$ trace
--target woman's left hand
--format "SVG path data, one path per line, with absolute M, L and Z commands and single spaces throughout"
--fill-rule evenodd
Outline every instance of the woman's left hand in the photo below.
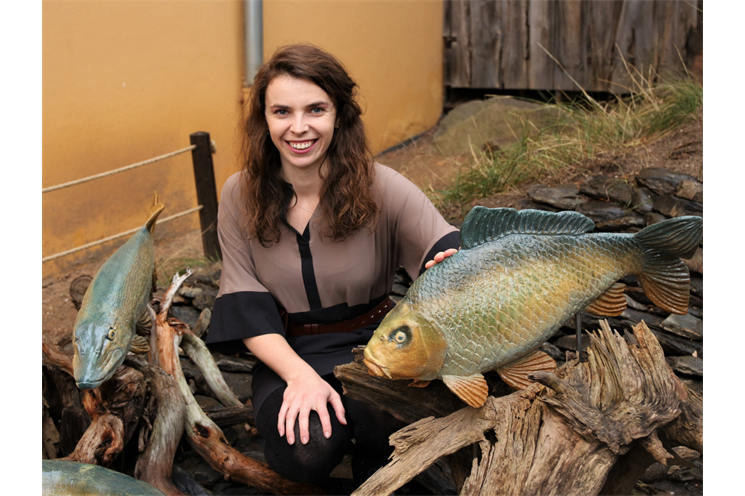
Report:
M 443 252 L 440 252 L 435 255 L 433 260 L 428 261 L 425 265 L 425 269 L 429 269 L 437 263 L 441 262 L 446 258 L 451 256 L 459 250 L 450 248 Z

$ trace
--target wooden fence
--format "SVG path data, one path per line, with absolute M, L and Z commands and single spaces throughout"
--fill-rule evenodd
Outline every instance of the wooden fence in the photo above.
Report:
M 444 0 L 445 87 L 456 88 L 554 90 L 577 91 L 579 85 L 587 91 L 627 92 L 630 82 L 624 61 L 647 76 L 651 67 L 658 74 L 680 69 L 691 54 L 691 39 L 696 35 L 701 13 L 701 4 L 693 0 Z

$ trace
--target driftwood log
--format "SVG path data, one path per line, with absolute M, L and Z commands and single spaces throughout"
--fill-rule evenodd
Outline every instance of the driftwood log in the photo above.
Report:
M 601 321 L 601 329 L 592 334 L 587 363 L 571 359 L 554 374 L 540 373 L 531 377 L 537 382 L 526 389 L 501 397 L 490 396 L 484 406 L 478 409 L 458 406 L 438 381 L 423 389 L 407 387 L 407 381 L 390 381 L 369 376 L 364 366 L 358 363 L 338 367 L 335 371 L 349 397 L 374 403 L 403 420 L 415 422 L 391 436 L 390 441 L 395 449 L 390 463 L 378 471 L 352 494 L 357 495 L 388 495 L 442 458 L 447 459 L 461 495 L 521 494 L 628 494 L 644 470 L 655 460 L 667 465 L 668 460 L 683 464 L 670 448 L 682 445 L 703 453 L 702 401 L 677 378 L 666 362 L 660 345 L 643 322 L 634 328 L 634 334 L 623 337 L 610 329 L 606 321 Z M 469 446 L 478 447 L 476 456 L 467 456 Z M 457 473 L 471 473 L 462 483 Z

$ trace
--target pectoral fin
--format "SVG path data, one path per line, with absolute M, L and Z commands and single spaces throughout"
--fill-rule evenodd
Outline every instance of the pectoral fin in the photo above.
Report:
M 449 389 L 467 404 L 475 408 L 483 406 L 488 396 L 488 386 L 485 379 L 482 374 L 478 373 L 473 375 L 464 377 L 456 376 L 443 376 L 442 380 Z
M 517 389 L 524 389 L 535 382 L 528 379 L 528 375 L 536 371 L 554 372 L 557 366 L 555 361 L 545 353 L 540 351 L 535 351 L 522 358 L 503 367 L 496 370 L 504 382 L 510 386 Z
M 601 316 L 616 316 L 621 314 L 626 308 L 627 304 L 624 294 L 625 284 L 616 282 L 610 288 L 592 303 L 586 307 L 586 311 L 593 314 Z
M 130 345 L 129 351 L 136 354 L 143 354 L 147 353 L 150 349 L 147 338 L 139 335 L 135 335 Z

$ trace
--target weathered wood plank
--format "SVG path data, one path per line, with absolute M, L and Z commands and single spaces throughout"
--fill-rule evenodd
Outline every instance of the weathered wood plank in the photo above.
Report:
M 501 56 L 500 87 L 506 89 L 524 89 L 529 87 L 528 77 L 529 73 L 529 40 L 528 7 L 530 2 L 526 0 L 501 0 L 499 6 L 500 17 L 498 21 L 502 26 L 500 30 L 501 34 Z
M 444 53 L 445 63 L 445 84 L 454 87 L 466 88 L 471 87 L 470 75 L 471 71 L 470 37 L 469 20 L 470 4 L 469 0 L 445 0 L 445 24 L 447 31 Z
M 491 88 L 500 86 L 499 75 L 499 68 L 501 61 L 501 26 L 498 13 L 498 3 L 492 0 L 471 0 L 470 5 L 470 15 L 469 24 L 471 35 L 471 88 Z

